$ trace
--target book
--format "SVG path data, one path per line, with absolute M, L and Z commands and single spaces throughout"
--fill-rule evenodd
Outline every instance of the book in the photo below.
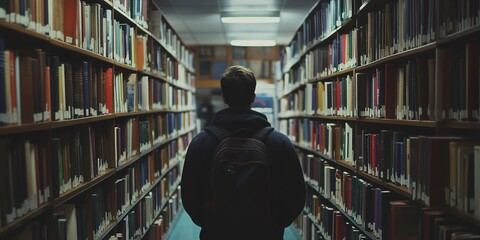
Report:
M 390 235 L 389 239 L 395 240 L 396 239 L 419 239 L 421 235 L 420 234 L 420 229 L 421 209 L 410 202 L 406 201 L 391 201 L 390 204 Z
M 34 92 L 33 79 L 33 60 L 26 50 L 22 50 L 20 53 L 20 63 L 22 67 L 21 72 L 20 78 L 22 79 L 22 83 L 20 87 L 21 105 L 22 103 L 21 110 L 21 117 L 22 115 L 21 123 L 23 124 L 34 123 L 34 103 L 32 98 Z

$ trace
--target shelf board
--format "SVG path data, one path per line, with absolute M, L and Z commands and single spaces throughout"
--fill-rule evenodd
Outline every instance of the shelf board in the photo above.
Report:
M 136 161 L 142 157 L 147 155 L 151 152 L 159 147 L 164 145 L 174 140 L 179 138 L 184 135 L 194 130 L 193 127 L 192 129 L 185 131 L 174 136 L 166 139 L 157 144 L 153 145 L 150 149 L 144 151 L 124 161 L 117 166 L 116 171 L 120 171 L 126 168 Z
M 57 39 L 51 38 L 50 41 L 51 45 L 62 49 L 65 50 L 73 52 L 86 56 L 105 62 L 110 63 L 115 62 L 111 59 L 106 57 L 92 51 L 87 50 L 65 42 Z
M 353 219 L 345 212 L 342 209 L 329 199 L 325 197 L 322 193 L 319 192 L 317 187 L 312 185 L 308 183 L 307 185 L 311 187 L 316 193 L 319 196 L 325 201 L 327 202 L 343 215 L 351 223 L 365 235 L 370 239 L 376 240 L 378 239 L 373 233 L 366 230 L 363 226 L 358 223 Z
M 1 126 L 0 129 L 0 135 L 13 134 L 17 134 L 31 132 L 35 132 L 48 130 L 52 127 L 52 122 L 48 121 L 50 122 L 45 122 L 29 124 L 13 125 L 9 125 Z
M 300 52 L 296 54 L 296 55 L 286 67 L 282 70 L 283 74 L 287 73 L 292 67 L 296 65 L 302 60 L 306 53 L 307 53 L 312 50 L 317 48 L 324 43 L 341 31 L 347 26 L 354 23 L 354 17 L 351 18 L 346 20 L 341 24 L 341 25 L 324 36 L 313 41 L 309 46 L 305 46 L 303 50 Z
M 400 195 L 410 199 L 412 198 L 412 194 L 409 193 L 407 188 L 405 187 L 396 185 L 392 183 L 386 182 L 376 177 L 366 173 L 357 170 L 356 174 L 380 186 Z
M 469 214 L 461 211 L 455 208 L 451 207 L 447 207 L 447 212 L 457 217 L 463 221 L 467 222 L 472 225 L 475 226 L 480 226 L 480 219 L 474 218 L 476 217 L 471 214 Z
M 220 80 L 213 80 L 209 79 L 211 80 L 197 80 L 195 81 L 195 85 L 198 89 L 199 86 L 200 88 L 205 87 L 213 87 L 220 88 Z
M 312 115 L 304 114 L 283 114 L 278 116 L 279 119 L 299 118 L 304 118 L 315 119 L 324 120 L 343 121 L 356 121 L 359 119 L 357 118 L 352 117 L 334 116 L 329 116 L 313 114 Z
M 168 82 L 166 75 L 163 73 L 156 73 L 149 71 L 141 70 L 137 71 L 141 74 L 146 75 L 150 77 L 156 78 L 161 80 L 165 82 Z
M 115 168 L 110 168 L 104 173 L 98 176 L 87 182 L 82 183 L 78 186 L 64 193 L 54 200 L 53 204 L 55 207 L 60 205 L 68 201 L 86 191 L 94 187 L 103 181 L 111 176 L 113 176 L 115 172 Z
M 433 128 L 437 127 L 437 123 L 435 121 L 423 120 L 405 120 L 389 119 L 385 119 L 365 118 L 358 118 L 357 121 L 363 123 L 381 124 L 396 125 L 409 126 L 420 127 L 424 127 Z
M 155 216 L 154 216 L 152 224 L 149 225 L 146 230 L 139 239 L 143 239 L 149 231 L 154 224 L 155 220 L 157 220 L 161 213 L 163 209 L 167 206 L 168 202 L 169 201 L 164 201 L 166 202 L 162 202 L 161 208 L 159 210 L 158 214 Z M 173 189 L 175 189 L 174 191 L 170 191 L 169 194 L 168 199 L 171 199 L 176 191 L 176 190 L 180 184 L 178 181 L 176 184 L 175 182 Z M 165 234 L 165 236 L 168 236 L 168 234 Z M 168 231 L 171 229 L 169 228 L 170 229 L 166 231 Z M 170 227 L 172 227 L 171 224 Z
M 105 227 L 104 231 L 101 233 L 97 239 L 105 239 L 105 238 L 117 224 L 113 219 L 107 226 L 108 227 Z
M 347 169 L 352 172 L 356 173 L 355 167 L 343 160 L 339 160 L 339 161 L 332 159 L 326 155 L 314 150 L 307 147 L 305 147 L 297 143 L 293 143 L 294 146 L 301 149 L 309 152 L 320 157 L 328 162 L 345 169 Z
M 439 127 L 445 128 L 462 129 L 469 129 L 480 130 L 480 122 L 466 121 L 455 122 L 453 121 L 443 121 L 437 123 Z
M 465 30 L 450 34 L 443 38 L 440 38 L 438 41 L 438 45 L 441 46 L 446 45 L 453 42 L 457 40 L 461 40 L 461 39 L 470 37 L 470 35 L 476 34 L 480 33 L 480 25 L 478 25 Z
M 356 68 L 357 67 L 351 67 L 353 68 L 349 68 L 339 71 L 335 72 L 327 76 L 321 77 L 319 77 L 313 80 L 309 81 L 309 83 L 313 83 L 321 81 L 325 81 L 330 79 L 333 78 L 343 75 L 347 75 L 354 72 Z
M 330 163 L 332 163 L 337 166 L 339 166 L 350 171 L 354 174 L 362 177 L 370 182 L 372 182 L 380 186 L 398 194 L 411 199 L 412 195 L 409 193 L 407 188 L 383 181 L 382 180 L 361 171 L 357 171 L 355 167 L 343 160 L 335 160 L 325 155 L 296 143 L 293 143 L 295 147 L 296 147 L 314 154 L 321 157 L 322 159 L 326 160 Z
M 112 114 L 105 114 L 107 115 L 96 116 L 92 116 L 68 120 L 56 121 L 51 122 L 51 128 L 60 128 L 85 124 L 97 122 L 114 119 L 114 115 Z
M 47 202 L 37 208 L 18 218 L 12 222 L 5 226 L 0 229 L 0 238 L 4 238 L 15 230 L 23 226 L 29 221 L 42 214 L 48 210 L 52 206 L 52 202 Z
M 118 62 L 114 60 L 112 60 L 113 65 L 115 66 L 131 72 L 135 72 L 135 74 L 138 70 L 137 68 L 124 63 Z
M 23 35 L 24 35 L 35 38 L 36 41 L 39 40 L 47 42 L 50 41 L 50 37 L 48 36 L 29 29 L 19 24 L 15 23 L 8 22 L 4 20 L 0 20 L 0 27 L 8 29 L 12 31 L 14 31 Z
M 404 51 L 390 55 L 380 59 L 378 59 L 367 64 L 360 66 L 355 67 L 356 71 L 361 71 L 366 70 L 391 61 L 406 57 L 433 50 L 438 46 L 437 42 L 432 42 L 415 48 Z
M 160 177 L 156 179 L 155 179 L 148 189 L 147 189 L 142 193 L 141 194 L 134 203 L 129 205 L 121 215 L 116 218 L 116 223 L 115 225 L 121 222 L 121 221 L 136 205 L 160 182 L 162 178 Z
M 282 98 L 289 95 L 290 94 L 300 89 L 301 88 L 306 86 L 306 83 L 298 83 L 290 89 L 287 90 L 283 92 L 279 98 Z

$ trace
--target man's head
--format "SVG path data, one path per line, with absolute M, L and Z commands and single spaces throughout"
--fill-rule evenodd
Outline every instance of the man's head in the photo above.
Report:
M 255 99 L 256 78 L 255 77 L 251 70 L 242 66 L 236 65 L 230 67 L 226 69 L 221 78 L 221 86 L 224 102 L 231 107 L 250 107 Z

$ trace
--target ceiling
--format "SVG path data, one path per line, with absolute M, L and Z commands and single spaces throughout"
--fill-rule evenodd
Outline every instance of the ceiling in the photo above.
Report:
M 231 40 L 246 39 L 259 39 L 263 40 L 268 39 L 275 40 L 278 45 L 283 45 L 288 43 L 292 39 L 293 35 L 300 25 L 317 0 L 155 0 L 155 1 L 169 22 L 186 45 L 220 45 L 229 44 Z M 280 11 L 280 23 L 246 24 L 222 23 L 220 19 L 220 12 L 225 11 Z

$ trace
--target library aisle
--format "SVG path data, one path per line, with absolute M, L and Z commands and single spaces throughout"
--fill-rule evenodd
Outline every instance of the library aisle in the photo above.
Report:
M 188 214 L 184 211 L 183 206 L 179 211 L 176 220 L 174 220 L 173 225 L 170 232 L 167 237 L 167 240 L 197 240 L 200 232 L 200 228 L 194 224 Z M 285 229 L 284 240 L 299 240 L 301 239 L 296 229 L 295 229 L 293 225 Z

